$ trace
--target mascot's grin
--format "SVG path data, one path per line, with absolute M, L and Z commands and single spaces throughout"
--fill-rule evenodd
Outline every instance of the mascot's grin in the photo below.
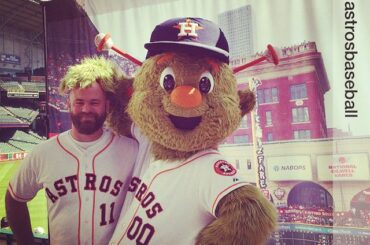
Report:
M 183 117 L 175 116 L 170 114 L 169 117 L 174 126 L 178 129 L 183 130 L 191 130 L 198 126 L 200 123 L 202 119 L 202 117 L 201 116 L 193 117 Z

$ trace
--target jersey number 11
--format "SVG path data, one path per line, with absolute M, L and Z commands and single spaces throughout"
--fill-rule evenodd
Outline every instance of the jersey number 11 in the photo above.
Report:
M 101 215 L 101 220 L 100 225 L 103 226 L 108 224 L 106 218 L 107 210 L 106 210 L 107 208 L 105 203 L 104 203 L 100 205 Z M 114 214 L 114 207 L 115 203 L 113 201 L 110 205 L 109 220 L 109 224 L 113 223 L 114 221 L 113 212 Z

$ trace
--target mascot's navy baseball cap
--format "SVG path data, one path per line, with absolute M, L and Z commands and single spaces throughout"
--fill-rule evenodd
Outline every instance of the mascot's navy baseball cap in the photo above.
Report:
M 223 62 L 229 64 L 229 49 L 227 40 L 221 29 L 214 22 L 200 18 L 172 18 L 156 26 L 151 35 L 150 42 L 145 44 L 144 47 L 148 50 L 146 58 L 148 58 L 161 53 L 171 51 L 183 51 L 192 54 L 202 54 L 211 56 L 218 59 Z

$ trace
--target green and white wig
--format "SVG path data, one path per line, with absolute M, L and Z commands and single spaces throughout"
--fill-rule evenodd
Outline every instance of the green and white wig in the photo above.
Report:
M 95 82 L 99 83 L 103 90 L 107 93 L 113 93 L 118 80 L 122 75 L 117 68 L 117 66 L 112 62 L 103 57 L 94 56 L 83 59 L 79 64 L 73 65 L 69 67 L 67 72 L 64 77 L 63 77 L 59 86 L 59 90 L 61 94 L 68 94 L 72 89 L 77 88 L 86 88 L 91 86 Z
M 94 56 L 83 59 L 81 63 L 70 66 L 66 74 L 62 79 L 59 88 L 60 95 L 67 95 L 73 88 L 86 88 L 90 86 L 95 82 L 99 83 L 110 101 L 111 106 L 111 110 L 108 114 L 106 123 L 108 127 L 112 128 L 117 134 L 125 135 L 129 135 L 131 122 L 126 112 L 126 108 L 129 100 L 129 91 L 131 91 L 132 79 L 124 76 L 118 65 L 103 57 Z

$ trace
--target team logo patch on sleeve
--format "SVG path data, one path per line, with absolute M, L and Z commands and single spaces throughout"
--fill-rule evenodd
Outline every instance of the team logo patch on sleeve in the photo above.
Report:
M 233 166 L 226 161 L 224 160 L 218 160 L 214 165 L 214 169 L 217 174 L 227 176 L 231 176 L 235 175 L 237 171 L 236 170 Z

